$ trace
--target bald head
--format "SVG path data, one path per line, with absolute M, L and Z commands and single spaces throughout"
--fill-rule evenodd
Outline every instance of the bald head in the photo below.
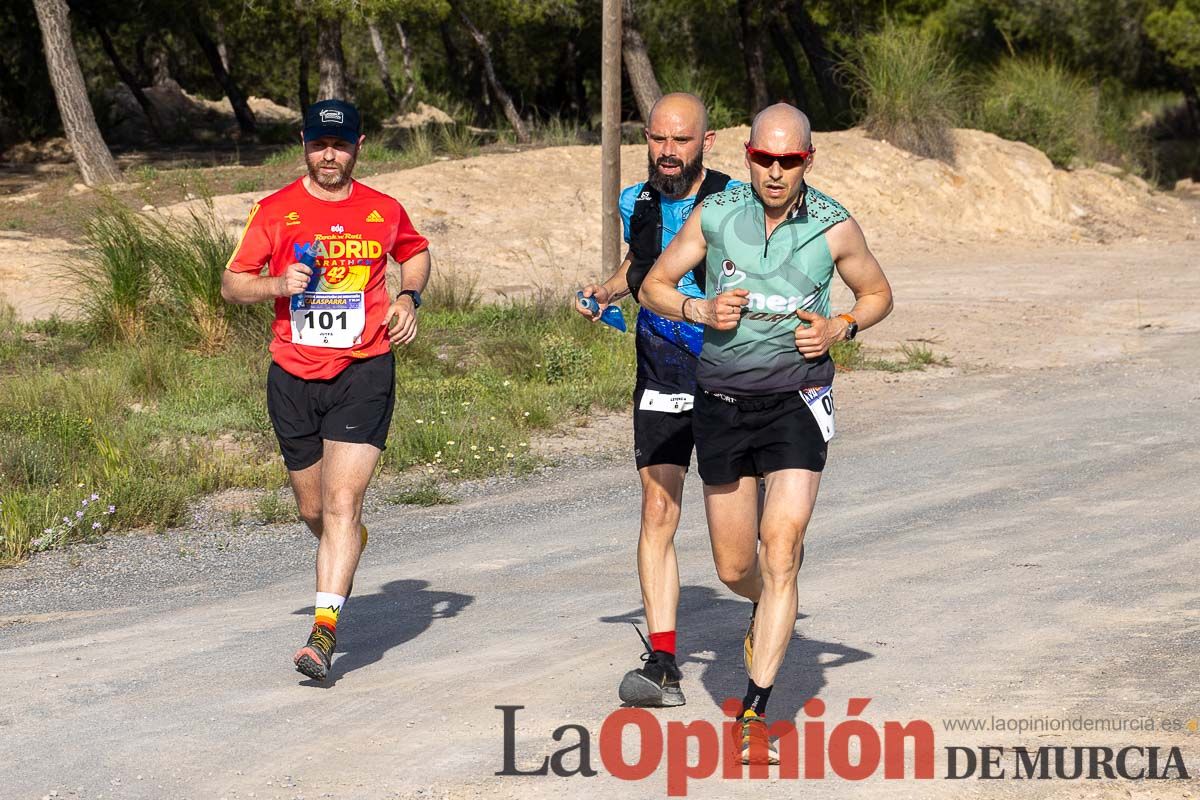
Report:
M 708 119 L 706 108 L 697 96 L 686 93 L 672 93 L 662 97 L 652 108 L 645 129 L 648 151 L 648 183 L 664 195 L 674 198 L 681 198 L 697 192 L 704 173 L 703 156 L 711 147 L 716 134 L 707 131 Z
M 750 146 L 772 152 L 795 152 L 809 149 L 811 145 L 811 125 L 807 116 L 794 106 L 784 103 L 779 103 L 763 109 L 753 120 L 750 136 Z
M 708 123 L 707 109 L 702 101 L 694 94 L 679 92 L 664 95 L 652 107 L 647 125 L 647 129 L 656 129 L 666 126 L 681 126 L 695 131 L 697 136 L 701 136 L 707 131 Z

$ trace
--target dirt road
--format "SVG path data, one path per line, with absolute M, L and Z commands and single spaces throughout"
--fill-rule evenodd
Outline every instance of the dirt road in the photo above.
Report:
M 965 294 L 930 271 L 971 268 L 971 258 L 896 273 L 901 309 L 881 339 L 938 338 L 957 366 L 896 377 L 864 372 L 839 377 L 839 424 L 801 575 L 801 618 L 772 701 L 772 716 L 804 721 L 800 706 L 813 695 L 825 701 L 828 729 L 844 720 L 848 697 L 870 697 L 867 722 L 927 720 L 936 731 L 936 780 L 705 780 L 689 783 L 690 797 L 950 798 L 955 797 L 1180 798 L 1200 795 L 1197 781 L 946 780 L 946 746 L 1179 746 L 1189 773 L 1200 774 L 1200 733 L 1165 731 L 1034 733 L 950 731 L 945 720 L 1005 718 L 1189 721 L 1200 718 L 1200 592 L 1194 571 L 1200 463 L 1197 244 L 1174 250 L 1134 244 L 1076 258 L 1054 253 L 974 262 L 1010 284 L 990 295 Z M 114 798 L 656 797 L 666 792 L 666 768 L 639 782 L 617 781 L 601 763 L 598 738 L 622 673 L 636 664 L 639 642 L 627 622 L 641 618 L 633 559 L 638 517 L 636 475 L 622 454 L 609 462 L 549 471 L 447 509 L 395 509 L 369 519 L 374 534 L 342 625 L 333 681 L 320 687 L 300 680 L 288 659 L 309 628 L 312 542 L 297 524 L 247 537 L 194 529 L 53 554 L 0 574 L 0 650 L 6 681 L 0 700 L 0 796 Z M 683 583 L 680 643 L 688 705 L 655 714 L 661 721 L 721 720 L 719 701 L 744 689 L 739 642 L 749 609 L 714 579 L 697 482 L 692 478 L 678 540 Z M 515 755 L 523 770 L 577 738 L 551 739 L 556 727 L 573 722 L 591 731 L 593 777 L 496 777 L 503 766 L 502 716 L 496 705 L 517 705 Z M 1073 281 L 1112 297 L 1112 308 L 1074 305 Z M 989 344 L 994 357 L 983 359 L 976 311 L 993 305 Z

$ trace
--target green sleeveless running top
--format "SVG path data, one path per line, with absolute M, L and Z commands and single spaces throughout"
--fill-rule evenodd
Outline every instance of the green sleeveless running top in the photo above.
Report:
M 809 186 L 799 209 L 766 237 L 765 210 L 751 184 L 708 196 L 702 204 L 701 226 L 707 245 L 707 298 L 733 288 L 748 289 L 750 301 L 737 328 L 727 332 L 705 327 L 696 380 L 704 390 L 747 396 L 789 392 L 808 387 L 830 385 L 835 368 L 829 355 L 809 362 L 795 348 L 794 331 L 801 320 L 793 313 L 799 308 L 829 316 L 829 294 L 834 265 L 824 234 L 831 227 L 851 216 L 838 202 Z

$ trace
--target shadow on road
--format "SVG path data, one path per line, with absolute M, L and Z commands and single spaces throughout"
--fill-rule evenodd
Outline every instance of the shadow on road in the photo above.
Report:
M 727 698 L 743 698 L 746 688 L 746 677 L 743 665 L 743 640 L 752 609 L 748 600 L 721 595 L 714 588 L 703 586 L 682 586 L 678 614 L 679 625 L 677 663 L 686 670 L 688 664 L 703 664 L 700 680 L 712 703 L 718 707 Z M 768 711 L 770 718 L 781 720 L 796 720 L 804 703 L 819 694 L 826 685 L 826 671 L 873 657 L 871 653 L 848 646 L 806 638 L 794 632 L 783 665 L 777 676 Z M 623 614 L 599 618 L 602 623 L 644 623 L 644 607 Z M 630 669 L 635 667 L 634 652 L 645 649 L 631 629 Z M 686 696 L 694 698 L 694 687 L 685 678 L 683 689 Z M 620 679 L 620 675 L 613 674 L 614 689 Z M 797 620 L 807 619 L 805 614 L 797 614 Z
M 330 689 L 343 675 L 381 660 L 386 651 L 419 636 L 427 630 L 435 620 L 452 618 L 474 601 L 472 596 L 452 592 L 428 590 L 429 581 L 406 579 L 387 582 L 377 593 L 352 596 L 347 602 L 338 626 L 336 654 L 328 678 L 323 682 L 304 680 L 301 685 Z M 292 612 L 298 615 L 313 615 L 314 608 L 310 606 Z

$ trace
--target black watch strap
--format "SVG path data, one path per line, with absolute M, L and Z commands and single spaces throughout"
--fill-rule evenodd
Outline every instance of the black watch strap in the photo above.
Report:
M 401 297 L 407 295 L 412 298 L 414 309 L 419 309 L 422 304 L 421 296 L 419 291 L 411 289 L 407 289 L 399 292 L 396 297 L 397 301 Z

